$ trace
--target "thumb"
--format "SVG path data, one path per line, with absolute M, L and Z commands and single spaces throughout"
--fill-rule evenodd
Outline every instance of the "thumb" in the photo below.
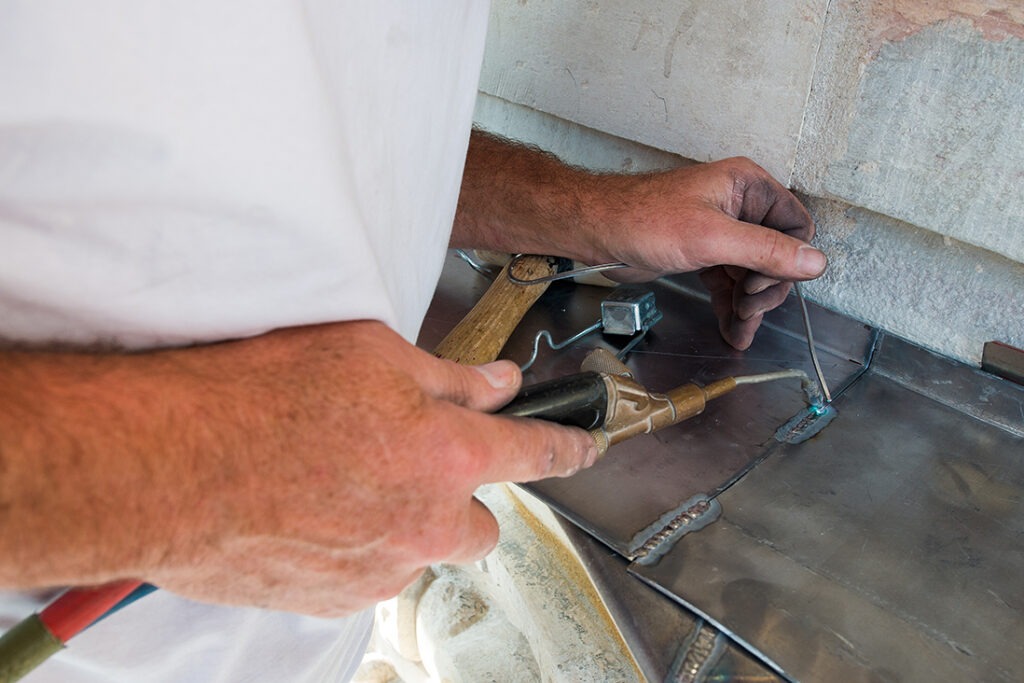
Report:
M 712 226 L 712 237 L 704 242 L 702 252 L 696 255 L 704 266 L 731 265 L 743 267 L 780 280 L 809 280 L 820 276 L 827 267 L 827 259 L 824 253 L 805 242 L 772 228 L 740 221 L 724 215 L 719 215 L 717 225 Z
M 426 377 L 421 379 L 423 389 L 434 398 L 448 401 L 473 410 L 484 412 L 491 412 L 503 406 L 515 396 L 522 383 L 522 375 L 517 365 L 511 361 L 501 360 L 477 366 L 461 365 L 451 361 L 442 361 L 436 365 L 437 371 Z

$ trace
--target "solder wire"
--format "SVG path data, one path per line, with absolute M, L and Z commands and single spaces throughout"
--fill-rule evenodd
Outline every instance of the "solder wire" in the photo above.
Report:
M 750 375 L 736 376 L 733 378 L 737 384 L 754 384 L 788 378 L 798 378 L 806 382 L 812 381 L 804 371 L 797 369 L 787 369 L 774 372 Z
M 557 351 L 569 345 L 602 327 L 602 321 L 598 320 L 597 322 L 581 331 L 569 338 L 559 343 L 554 343 L 551 333 L 547 330 L 541 330 L 534 337 L 532 353 L 528 361 L 520 366 L 521 373 L 527 371 L 537 359 L 541 339 L 545 339 L 550 348 Z
M 797 369 L 787 369 L 775 372 L 733 377 L 737 385 L 754 384 L 788 378 L 800 378 L 801 386 L 810 404 L 816 410 L 821 407 L 822 397 L 814 381 L 804 371 Z
M 832 399 L 830 392 L 828 388 L 820 365 L 816 351 L 807 308 L 799 283 L 794 282 L 794 288 L 800 305 L 809 349 L 813 366 L 819 383 L 827 403 L 831 403 Z
M 559 281 L 591 273 L 597 273 L 608 270 L 628 267 L 628 264 L 622 262 L 608 263 L 590 266 L 584 266 L 546 276 L 530 279 L 522 279 L 512 273 L 516 264 L 528 254 L 518 254 L 513 257 L 506 275 L 510 281 L 519 285 L 531 285 Z
M 541 330 L 535 336 L 531 355 L 528 361 L 519 367 L 522 372 L 526 372 L 536 361 L 539 351 L 540 342 L 543 338 L 552 350 L 559 350 L 577 341 L 583 337 L 601 328 L 604 322 L 599 320 L 594 324 L 562 342 L 554 343 L 551 333 L 547 330 Z M 621 361 L 644 339 L 647 333 L 646 328 L 631 339 L 628 344 L 615 354 L 617 359 Z

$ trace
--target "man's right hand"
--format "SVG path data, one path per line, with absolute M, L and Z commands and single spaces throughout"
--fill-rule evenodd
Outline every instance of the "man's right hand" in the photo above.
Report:
M 472 494 L 483 483 L 566 476 L 594 462 L 597 452 L 587 432 L 542 422 L 487 414 L 513 398 L 522 380 L 517 367 L 506 361 L 473 368 L 438 359 L 409 344 L 380 322 L 359 321 L 277 331 L 256 338 L 188 349 L 135 354 L 8 352 L 0 354 L 0 516 L 0 584 L 15 588 L 99 582 L 133 576 L 191 598 L 217 603 L 260 606 L 326 616 L 351 613 L 399 592 L 429 564 L 441 561 L 464 562 L 482 557 L 497 543 L 497 522 Z

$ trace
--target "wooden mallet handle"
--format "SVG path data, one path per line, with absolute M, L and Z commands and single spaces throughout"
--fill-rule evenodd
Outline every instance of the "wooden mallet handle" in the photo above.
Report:
M 435 356 L 465 364 L 475 365 L 494 361 L 525 314 L 533 304 L 548 288 L 549 282 L 526 285 L 516 284 L 508 278 L 508 269 L 514 262 L 516 278 L 530 280 L 555 274 L 558 260 L 544 256 L 526 256 L 506 265 L 479 301 L 465 317 L 438 345 L 433 352 Z

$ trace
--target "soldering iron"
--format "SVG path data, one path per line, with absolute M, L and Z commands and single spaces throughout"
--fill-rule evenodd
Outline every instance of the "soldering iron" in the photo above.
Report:
M 612 445 L 641 434 L 647 434 L 680 422 L 702 413 L 708 401 L 721 396 L 744 384 L 754 384 L 789 378 L 799 379 L 812 409 L 821 405 L 820 395 L 814 382 L 802 370 L 790 369 L 770 373 L 723 378 L 705 386 L 687 383 L 663 393 L 651 392 L 634 379 L 630 370 L 609 351 L 599 347 L 587 356 L 579 373 L 525 387 L 513 400 L 498 412 L 503 415 L 538 418 L 587 429 L 596 441 L 601 455 Z

